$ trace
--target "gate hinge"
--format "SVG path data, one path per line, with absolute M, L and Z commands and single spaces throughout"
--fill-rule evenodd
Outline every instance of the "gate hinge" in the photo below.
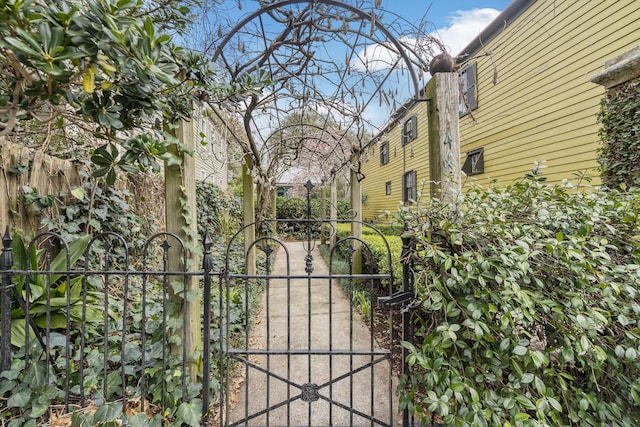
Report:
M 382 297 L 378 297 L 378 302 L 383 309 L 389 310 L 396 309 L 401 307 L 403 312 L 407 311 L 415 307 L 417 299 L 415 291 L 399 291 L 390 296 Z

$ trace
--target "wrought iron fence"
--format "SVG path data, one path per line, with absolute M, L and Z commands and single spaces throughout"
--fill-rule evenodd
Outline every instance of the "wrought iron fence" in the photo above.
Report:
M 188 249 L 179 237 L 170 233 L 159 233 L 149 238 L 136 257 L 131 256 L 132 249 L 119 234 L 105 233 L 91 237 L 83 236 L 69 243 L 53 231 L 39 234 L 26 243 L 20 235 L 11 236 L 8 226 L 2 238 L 0 268 L 0 397 L 12 385 L 18 389 L 21 382 L 31 382 L 29 391 L 32 416 L 45 416 L 50 402 L 60 402 L 61 412 L 66 414 L 89 407 L 111 407 L 115 413 L 131 415 L 138 413 L 166 420 L 165 409 L 195 404 L 189 411 L 197 411 L 197 422 L 209 425 L 216 418 L 214 401 L 219 395 L 226 375 L 223 355 L 234 327 L 229 325 L 230 313 L 237 308 L 239 317 L 244 300 L 234 301 L 225 280 L 230 276 L 223 266 L 214 262 L 213 243 L 208 233 L 202 241 L 202 267 L 198 270 L 188 265 Z M 380 299 L 380 304 L 390 310 L 403 310 L 404 340 L 411 340 L 412 334 L 409 314 L 413 293 L 410 263 L 411 241 L 403 239 L 403 290 L 389 297 Z M 202 345 L 192 354 L 187 354 L 185 343 L 189 331 L 187 301 L 194 298 L 203 301 L 200 312 Z M 184 292 L 188 280 L 199 280 L 201 294 L 189 295 Z M 413 425 L 405 410 L 403 425 Z M 218 256 L 228 265 L 229 252 Z M 247 322 L 240 320 L 241 328 Z
M 207 235 L 203 243 L 203 270 L 188 271 L 186 246 L 179 237 L 170 233 L 160 233 L 151 237 L 143 247 L 141 257 L 134 262 L 130 258 L 130 249 L 120 235 L 107 233 L 66 242 L 60 235 L 50 232 L 40 234 L 25 245 L 20 236 L 10 236 L 8 226 L 2 239 L 0 305 L 0 370 L 18 386 L 20 379 L 40 378 L 30 391 L 49 393 L 50 401 L 61 401 L 65 413 L 93 404 L 100 406 L 109 402 L 119 402 L 123 413 L 134 410 L 148 414 L 169 406 L 175 407 L 196 397 L 203 399 L 202 409 L 205 416 L 212 390 L 217 387 L 206 373 L 211 367 L 211 340 L 216 334 L 218 318 L 210 302 L 218 287 L 213 284 L 222 274 L 213 270 L 211 238 Z M 194 354 L 186 354 L 187 314 L 185 301 L 193 296 L 184 295 L 186 281 L 195 279 L 202 282 L 205 303 L 199 317 L 203 319 L 203 349 Z M 191 384 L 191 366 L 202 365 L 205 373 L 196 388 Z M 36 406 L 36 395 L 31 403 Z

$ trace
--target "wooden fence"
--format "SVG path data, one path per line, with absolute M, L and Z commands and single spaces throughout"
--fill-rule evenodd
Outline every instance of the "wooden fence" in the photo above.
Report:
M 22 147 L 5 139 L 0 141 L 0 225 L 4 227 L 9 225 L 12 230 L 20 230 L 24 232 L 37 231 L 41 229 L 40 216 L 32 206 L 25 206 L 23 196 L 25 187 L 34 187 L 39 195 L 57 195 L 62 191 L 81 184 L 82 180 L 77 165 L 70 161 L 49 156 L 42 152 Z
M 72 161 L 51 156 L 39 151 L 23 147 L 0 137 L 0 233 L 8 226 L 12 230 L 27 234 L 44 230 L 41 224 L 42 216 L 51 217 L 57 215 L 57 207 L 38 212 L 31 206 L 24 206 L 24 187 L 33 187 L 39 196 L 53 195 L 57 197 L 62 191 L 68 192 L 73 188 L 81 185 L 86 180 L 80 175 L 80 171 L 84 166 Z M 164 229 L 164 184 L 161 176 L 141 174 L 130 178 L 118 180 L 116 186 L 122 190 L 126 189 L 131 193 L 130 202 L 134 211 L 146 217 L 153 217 L 158 229 Z

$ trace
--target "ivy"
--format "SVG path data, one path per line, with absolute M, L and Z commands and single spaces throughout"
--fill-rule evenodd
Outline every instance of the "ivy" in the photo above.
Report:
M 603 182 L 610 187 L 615 188 L 622 184 L 628 186 L 640 186 L 640 80 L 636 79 L 612 89 L 602 101 L 598 119 L 602 126 L 599 133 L 602 145 L 599 151 L 598 158 L 601 168 Z
M 640 421 L 640 292 L 640 189 L 621 192 L 592 189 L 588 192 L 578 191 L 574 185 L 546 185 L 533 175 L 503 188 L 472 188 L 462 196 L 458 211 L 436 200 L 400 210 L 399 219 L 410 226 L 406 235 L 414 238 L 417 245 L 412 255 L 420 307 L 413 314 L 416 342 L 403 344 L 409 351 L 407 362 L 412 369 L 400 384 L 401 405 L 426 422 L 442 422 L 448 425 L 535 426 L 560 425 L 607 426 L 639 425 Z
M 196 185 L 196 193 L 198 232 L 202 237 L 207 229 L 212 233 L 217 234 L 224 234 L 238 229 L 239 224 L 237 212 L 241 212 L 241 202 L 239 197 L 227 194 L 221 191 L 219 187 L 209 183 L 198 181 Z

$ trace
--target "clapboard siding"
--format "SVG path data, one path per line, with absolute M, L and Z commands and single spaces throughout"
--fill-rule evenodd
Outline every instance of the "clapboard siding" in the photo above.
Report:
M 211 114 L 206 113 L 208 107 L 201 105 L 197 105 L 194 110 L 193 125 L 194 123 L 195 151 L 194 155 L 196 171 L 196 180 L 202 181 L 216 185 L 222 190 L 226 192 L 228 185 L 228 158 L 227 149 L 230 139 L 225 126 Z
M 362 192 L 366 199 L 363 208 L 363 219 L 370 221 L 380 221 L 386 212 L 395 212 L 402 201 L 402 177 L 405 172 L 415 170 L 419 190 L 421 181 L 429 178 L 429 166 L 427 103 L 420 102 L 386 134 L 386 138 L 380 138 L 379 142 L 389 141 L 389 163 L 380 166 L 380 149 L 377 143 L 371 144 L 362 164 L 362 171 L 366 177 L 362 183 Z M 417 139 L 403 146 L 402 141 L 402 123 L 413 114 L 417 116 Z M 386 196 L 386 184 L 391 181 L 391 194 Z
M 461 67 L 473 62 L 477 63 L 477 86 L 478 108 L 460 120 L 461 163 L 465 162 L 466 152 L 484 147 L 484 173 L 463 180 L 467 182 L 487 184 L 493 180 L 505 184 L 521 178 L 533 168 L 535 162 L 545 161 L 545 175 L 551 183 L 576 178 L 576 174 L 586 171 L 598 185 L 596 156 L 599 145 L 597 116 L 605 88 L 591 82 L 590 77 L 602 70 L 606 61 L 640 44 L 640 0 L 539 0 L 532 3 L 477 52 L 472 52 Z M 368 195 L 364 218 L 372 219 L 381 211 L 395 211 L 402 197 L 402 171 L 416 170 L 418 183 L 429 177 L 427 136 L 423 130 L 414 144 L 414 157 L 394 158 L 392 145 L 389 165 L 381 167 L 378 156 L 363 164 L 366 177 L 363 183 L 363 193 Z M 426 128 L 426 103 L 417 103 L 398 123 L 413 113 L 417 115 L 420 129 Z M 397 144 L 397 150 L 401 150 L 400 131 L 397 126 L 389 135 L 390 145 Z M 392 180 L 392 196 L 385 196 L 385 182 Z
M 556 1 L 536 1 L 532 6 L 484 48 L 492 54 L 477 59 L 478 85 L 478 110 L 473 112 L 473 119 L 466 115 L 461 121 L 461 153 L 480 147 L 485 149 L 485 174 L 474 177 L 478 183 L 495 179 L 506 182 L 519 178 L 533 167 L 533 162 L 545 160 L 548 167 L 544 172 L 552 183 L 572 177 L 576 171 L 590 170 L 592 175 L 597 175 L 596 151 L 598 146 L 598 132 L 597 113 L 605 89 L 589 81 L 590 77 L 601 69 L 605 61 L 637 45 L 639 40 L 640 1 L 622 0 L 616 2 L 590 1 Z M 493 84 L 494 70 L 498 72 L 498 84 Z

